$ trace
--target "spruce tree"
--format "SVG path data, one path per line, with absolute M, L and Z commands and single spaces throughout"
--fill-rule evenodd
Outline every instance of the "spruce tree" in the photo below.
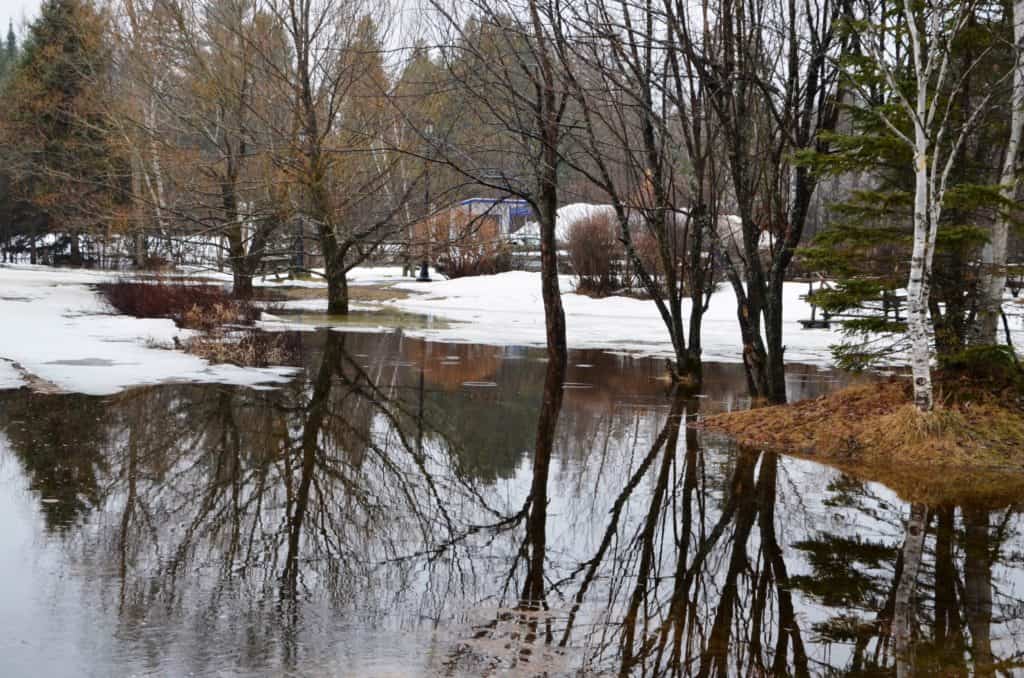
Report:
M 107 18 L 89 3 L 78 0 L 47 0 L 41 7 L 40 16 L 31 24 L 16 68 L 11 72 L 7 86 L 7 106 L 1 112 L 2 152 L 11 162 L 24 198 L 46 214 L 51 228 L 67 237 L 72 261 L 80 258 L 79 235 L 87 230 L 105 227 L 105 221 L 124 199 L 125 163 L 112 139 L 108 90 L 112 54 L 107 41 Z
M 804 266 L 836 281 L 829 288 L 813 294 L 814 303 L 829 313 L 841 314 L 846 341 L 833 349 L 838 362 L 845 367 L 864 367 L 906 349 L 906 315 L 896 313 L 903 303 L 913 237 L 914 164 L 912 151 L 881 118 L 879 110 L 904 134 L 912 136 L 912 121 L 892 103 L 892 93 L 863 55 L 852 55 L 843 71 L 858 96 L 844 106 L 845 123 L 841 132 L 821 135 L 829 150 L 803 154 L 800 159 L 816 171 L 837 176 L 861 174 L 866 185 L 832 206 L 830 224 L 801 254 Z M 971 125 L 969 137 L 957 155 L 943 204 L 942 227 L 938 232 L 929 308 L 937 356 L 942 363 L 964 352 L 977 314 L 981 249 L 987 240 L 990 222 L 1009 204 L 999 191 L 1000 158 L 1008 136 L 1008 93 Z M 954 44 L 950 68 L 959 70 L 951 84 L 969 78 L 972 85 L 941 92 L 957 127 L 968 124 L 967 118 L 977 101 L 994 88 L 1006 88 L 1005 75 L 1014 57 L 1007 16 L 979 16 Z

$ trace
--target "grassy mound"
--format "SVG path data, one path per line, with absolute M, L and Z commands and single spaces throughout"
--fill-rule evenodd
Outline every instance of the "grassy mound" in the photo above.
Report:
M 885 483 L 907 499 L 925 501 L 965 500 L 991 502 L 1024 493 L 1024 408 L 1017 392 L 1003 390 L 996 392 L 977 388 L 955 373 L 939 379 L 940 402 L 931 413 L 920 413 L 912 404 L 909 382 L 900 378 L 874 384 L 853 386 L 816 399 L 713 416 L 703 422 L 704 429 L 720 431 L 734 438 L 741 446 L 807 457 L 833 465 L 856 476 Z

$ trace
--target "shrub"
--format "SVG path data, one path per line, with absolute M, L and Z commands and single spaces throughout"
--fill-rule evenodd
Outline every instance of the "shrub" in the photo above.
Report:
M 512 258 L 510 252 L 504 250 L 494 251 L 484 251 L 462 247 L 452 247 L 443 259 L 442 270 L 448 278 L 456 278 L 469 276 L 490 275 L 510 271 L 512 267 Z
M 201 285 L 155 280 L 125 281 L 100 285 L 100 290 L 109 303 L 120 312 L 137 317 L 173 319 L 180 327 L 200 331 L 198 335 L 181 342 L 176 337 L 174 345 L 213 363 L 228 363 L 246 367 L 266 367 L 271 365 L 294 364 L 299 354 L 300 344 L 297 335 L 268 333 L 252 329 L 232 330 L 231 326 L 250 325 L 260 317 L 260 310 L 248 302 L 232 298 L 223 288 L 212 285 Z
M 416 225 L 416 237 L 419 241 L 417 259 L 427 258 L 435 261 L 438 269 L 450 278 L 469 276 L 498 274 L 512 269 L 512 258 L 508 244 L 502 237 L 498 218 L 492 215 L 474 215 L 460 208 L 452 208 Z
M 636 229 L 632 236 L 633 245 L 639 259 L 645 271 L 657 280 L 665 273 L 659 249 L 658 239 L 647 228 Z
M 172 264 L 169 259 L 158 255 L 147 255 L 142 262 L 140 268 L 147 271 L 167 271 L 172 268 Z
M 101 284 L 99 288 L 104 297 L 118 312 L 142 318 L 171 318 L 181 327 L 205 330 L 214 326 L 233 323 L 238 324 L 251 324 L 259 318 L 260 311 L 247 302 L 232 298 L 222 287 L 211 285 L 186 284 L 182 282 L 169 282 L 159 279 L 149 280 L 122 280 L 112 283 Z
M 611 294 L 619 290 L 623 286 L 621 270 L 621 262 L 623 257 L 622 246 L 618 238 L 618 229 L 613 216 L 605 213 L 596 213 L 572 223 L 568 231 L 566 245 L 571 265 L 577 277 L 577 291 L 602 296 Z
M 1010 390 L 1020 393 L 1024 392 L 1024 371 L 1013 348 L 1005 345 L 982 345 L 968 347 L 952 355 L 940 356 L 939 360 L 945 391 L 971 391 L 984 387 L 991 391 Z M 958 397 L 963 393 L 955 393 Z
M 242 332 L 226 333 L 216 331 L 197 336 L 184 342 L 184 350 L 214 363 L 228 363 L 244 367 L 268 367 L 274 365 L 285 365 L 295 363 L 299 354 L 299 343 L 297 334 L 286 334 L 268 333 L 250 329 Z

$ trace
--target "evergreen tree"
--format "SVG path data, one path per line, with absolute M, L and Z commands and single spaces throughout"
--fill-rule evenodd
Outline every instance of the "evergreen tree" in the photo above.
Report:
M 912 120 L 893 103 L 894 94 L 863 55 L 852 55 L 844 70 L 858 96 L 844 106 L 845 122 L 843 131 L 822 135 L 829 151 L 802 154 L 802 161 L 822 173 L 866 176 L 868 188 L 853 191 L 841 202 L 832 206 L 831 224 L 801 253 L 805 267 L 838 280 L 834 287 L 815 293 L 814 302 L 828 312 L 855 316 L 843 321 L 847 341 L 833 349 L 838 362 L 845 367 L 864 367 L 908 348 L 906 309 L 899 313 L 911 257 L 915 183 L 913 151 L 897 134 L 913 137 Z M 949 68 L 958 71 L 939 95 L 949 107 L 953 128 L 971 130 L 954 158 L 935 247 L 935 264 L 930 278 L 931 292 L 928 304 L 936 351 L 940 361 L 954 357 L 966 349 L 977 316 L 981 250 L 987 239 L 991 223 L 1003 208 L 1012 207 L 1000 193 L 1000 163 L 1008 135 L 1009 90 L 1000 105 L 989 107 L 978 121 L 967 120 L 980 100 L 995 88 L 1006 88 L 1005 74 L 1014 60 L 1009 16 L 979 13 L 953 44 Z M 904 64 L 901 71 L 909 73 L 910 64 Z
M 106 39 L 107 17 L 83 0 L 49 0 L 42 5 L 39 18 L 31 24 L 24 47 L 7 86 L 8 105 L 0 114 L 0 144 L 23 197 L 48 215 L 51 228 L 67 236 L 72 261 L 80 260 L 79 235 L 88 229 L 106 225 L 124 198 L 125 165 L 113 140 L 108 91 L 112 58 Z
M 13 21 L 9 21 L 9 26 L 5 42 L 0 49 L 0 85 L 5 80 L 8 73 L 15 67 L 17 60 L 17 43 L 16 36 L 13 29 Z

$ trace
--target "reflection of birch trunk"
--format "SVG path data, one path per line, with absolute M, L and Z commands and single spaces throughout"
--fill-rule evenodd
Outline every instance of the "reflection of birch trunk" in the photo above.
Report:
M 892 626 L 897 660 L 897 674 L 899 678 L 913 675 L 912 646 L 913 602 L 917 579 L 922 557 L 928 509 L 924 504 L 916 503 L 911 505 L 902 554 L 902 572 L 897 588 Z
M 989 534 L 988 513 L 980 510 L 964 509 L 965 533 L 964 601 L 966 621 L 970 634 L 975 676 L 991 676 L 995 674 L 994 660 L 991 641 L 992 605 L 992 587 L 991 556 L 989 548 Z

